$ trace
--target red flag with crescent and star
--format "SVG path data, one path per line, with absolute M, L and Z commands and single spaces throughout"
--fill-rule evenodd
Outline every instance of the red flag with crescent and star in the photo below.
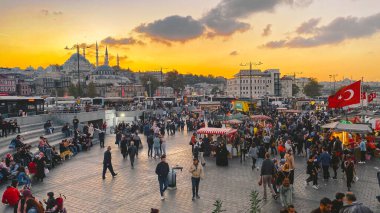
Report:
M 357 81 L 343 88 L 336 92 L 336 94 L 329 96 L 328 101 L 328 107 L 331 108 L 341 108 L 347 106 L 358 104 L 360 104 L 361 98 L 362 97 L 361 90 L 361 81 Z

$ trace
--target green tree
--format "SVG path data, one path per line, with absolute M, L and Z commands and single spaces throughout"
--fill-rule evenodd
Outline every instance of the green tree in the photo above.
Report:
M 217 94 L 221 91 L 220 90 L 217 86 L 214 86 L 211 91 L 210 93 L 213 95 Z
M 299 93 L 300 89 L 296 84 L 292 84 L 292 96 L 295 96 Z
M 226 211 L 222 209 L 222 206 L 223 202 L 219 199 L 217 200 L 216 200 L 214 204 L 213 204 L 215 208 L 212 212 L 213 213 L 219 213 L 224 212 Z
M 306 96 L 314 98 L 314 97 L 321 96 L 321 90 L 323 87 L 323 86 L 319 84 L 317 80 L 315 78 L 311 78 L 309 83 L 307 83 L 304 87 L 304 92 Z
M 97 95 L 96 87 L 94 83 L 92 82 L 90 82 L 87 86 L 86 91 L 86 95 L 91 98 L 96 97 Z
M 255 190 L 253 190 L 250 195 L 251 198 L 250 199 L 251 204 L 250 207 L 249 213 L 257 213 L 261 212 L 261 201 L 262 201 L 259 197 L 259 193 Z
M 178 73 L 179 72 L 175 70 L 167 73 L 166 72 L 166 76 L 164 84 L 168 87 L 172 87 L 173 88 L 175 92 L 180 92 L 185 86 L 185 82 L 183 76 Z
M 59 97 L 63 97 L 64 96 L 66 92 L 66 88 L 57 88 L 57 96 Z
M 68 92 L 70 96 L 72 96 L 77 97 L 79 93 L 78 91 L 78 87 L 76 85 L 72 84 L 71 83 L 68 89 Z
M 142 84 L 145 88 L 145 89 L 148 93 L 150 96 L 149 91 L 150 93 L 149 89 L 149 85 L 148 83 L 150 80 L 151 84 L 151 94 L 154 94 L 155 90 L 160 86 L 160 83 L 156 77 L 155 79 L 155 77 L 148 74 L 146 74 L 142 76 L 141 75 L 140 80 Z

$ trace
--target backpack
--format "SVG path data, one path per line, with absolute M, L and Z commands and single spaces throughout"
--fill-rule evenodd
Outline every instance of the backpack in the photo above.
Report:
M 289 173 L 287 176 L 283 173 L 284 177 L 283 182 L 282 180 L 282 185 L 285 187 L 289 187 L 290 185 Z

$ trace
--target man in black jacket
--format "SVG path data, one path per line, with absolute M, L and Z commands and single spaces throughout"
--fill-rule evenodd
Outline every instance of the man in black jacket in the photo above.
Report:
M 158 176 L 159 186 L 160 188 L 161 200 L 165 200 L 164 193 L 168 186 L 168 181 L 167 177 L 169 172 L 169 166 L 167 162 L 166 161 L 166 155 L 162 155 L 161 157 L 161 161 L 157 166 L 155 172 Z
M 153 131 L 151 130 L 149 133 L 148 138 L 147 136 L 148 150 L 148 157 L 154 157 L 152 156 L 153 148 L 153 143 L 154 143 L 153 139 L 154 139 L 153 135 Z
M 103 167 L 103 171 L 102 178 L 105 179 L 105 176 L 107 168 L 108 168 L 112 175 L 114 177 L 118 174 L 113 171 L 113 169 L 111 159 L 112 159 L 111 154 L 111 148 L 109 145 L 107 148 L 107 152 L 106 150 L 104 154 Z

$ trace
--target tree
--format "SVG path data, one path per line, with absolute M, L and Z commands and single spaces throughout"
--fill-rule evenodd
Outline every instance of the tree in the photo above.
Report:
M 215 208 L 212 212 L 213 213 L 219 213 L 224 212 L 226 211 L 222 209 L 222 206 L 223 202 L 219 199 L 217 200 L 216 200 L 214 204 L 213 204 Z
M 292 84 L 292 96 L 295 96 L 299 93 L 300 89 L 296 84 Z
M 211 91 L 210 93 L 213 95 L 217 94 L 221 91 L 220 90 L 217 86 L 214 86 Z
M 140 80 L 142 84 L 145 88 L 146 91 L 150 92 L 149 87 L 148 81 L 149 82 L 150 80 L 151 84 L 151 94 L 148 95 L 154 94 L 154 92 L 160 85 L 160 83 L 156 77 L 155 79 L 155 77 L 148 74 L 146 74 L 142 76 L 141 75 Z
M 90 82 L 87 86 L 86 91 L 86 95 L 91 98 L 96 97 L 97 95 L 96 87 L 94 83 L 92 82 Z
M 78 91 L 78 87 L 76 85 L 72 84 L 71 83 L 68 89 L 68 92 L 70 96 L 72 96 L 77 97 L 79 93 Z
M 65 96 L 66 90 L 66 88 L 57 88 L 57 95 L 58 97 L 62 97 Z
M 165 84 L 165 86 L 170 87 L 172 87 L 174 91 L 178 93 L 179 92 L 185 87 L 185 82 L 183 76 L 178 73 L 178 71 L 173 71 L 166 73 Z
M 304 92 L 306 96 L 314 98 L 314 97 L 321 96 L 321 90 L 323 87 L 323 86 L 319 84 L 317 80 L 315 78 L 311 78 L 309 83 L 307 83 L 304 87 Z
M 250 204 L 250 209 L 249 213 L 257 213 L 261 212 L 261 199 L 259 197 L 259 193 L 257 191 L 253 190 L 250 195 L 251 199 L 250 197 L 251 206 Z

